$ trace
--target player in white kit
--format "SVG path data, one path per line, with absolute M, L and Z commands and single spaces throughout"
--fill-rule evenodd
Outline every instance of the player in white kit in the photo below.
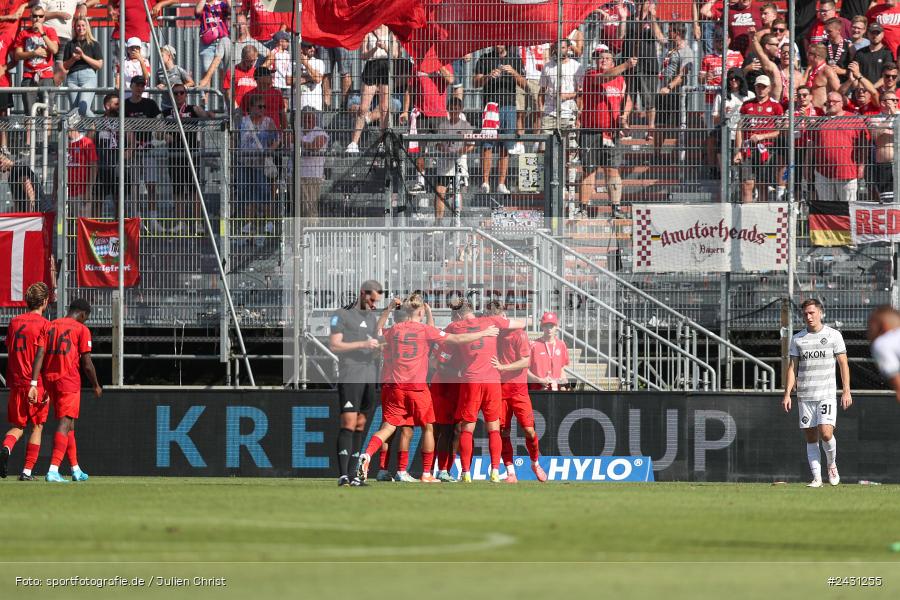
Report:
M 900 402 L 900 312 L 887 305 L 876 308 L 870 315 L 868 325 L 868 338 L 871 343 L 871 353 L 876 362 L 881 373 L 895 392 L 897 401 Z
M 796 383 L 800 425 L 807 441 L 807 457 L 813 478 L 807 487 L 822 487 L 819 439 L 826 454 L 829 483 L 834 486 L 840 482 L 836 461 L 836 441 L 833 434 L 836 418 L 836 387 L 835 364 L 840 366 L 842 385 L 841 406 L 846 411 L 852 404 L 848 363 L 845 344 L 840 332 L 823 324 L 824 308 L 817 299 L 806 299 L 801 306 L 803 317 L 807 327 L 794 335 L 791 339 L 789 352 L 790 362 L 782 405 L 786 413 L 791 411 L 791 393 Z

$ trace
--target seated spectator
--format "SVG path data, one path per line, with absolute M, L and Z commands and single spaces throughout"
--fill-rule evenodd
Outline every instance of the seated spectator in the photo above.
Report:
M 162 63 L 157 71 L 156 78 L 157 84 L 156 88 L 164 90 L 171 86 L 174 90 L 174 86 L 179 85 L 186 87 L 194 87 L 195 84 L 189 72 L 175 63 L 176 51 L 174 47 L 170 45 L 166 45 L 161 48 L 160 53 Z M 163 110 L 170 109 L 172 105 L 168 94 L 163 94 L 161 101 Z
M 14 52 L 14 60 L 23 61 L 22 82 L 22 87 L 55 87 L 54 77 L 53 58 L 59 50 L 58 38 L 56 32 L 51 28 L 44 25 L 46 14 L 45 10 L 39 6 L 33 6 L 29 17 L 25 19 L 13 42 Z M 25 113 L 30 115 L 32 106 L 38 101 L 38 92 L 28 92 L 22 95 Z
M 857 52 L 870 45 L 870 41 L 866 36 L 868 22 L 865 16 L 856 16 L 851 19 L 851 35 L 850 40 L 853 45 L 855 51 Z
M 322 86 L 324 67 L 323 61 L 315 57 L 316 49 L 314 45 L 306 42 L 302 42 L 298 62 L 298 69 L 301 86 L 300 108 L 309 106 L 321 112 L 324 107 L 324 99 Z
M 853 60 L 858 64 L 860 74 L 871 82 L 877 82 L 880 77 L 884 64 L 894 62 L 891 52 L 884 44 L 884 31 L 881 25 L 877 23 L 871 23 L 867 29 L 867 38 L 870 44 L 856 53 Z
M 826 37 L 824 44 L 827 55 L 827 63 L 832 69 L 841 81 L 845 80 L 847 75 L 847 68 L 849 64 L 853 59 L 855 52 L 850 41 L 842 36 L 842 24 L 840 20 L 836 18 L 827 21 L 825 25 Z
M 67 197 L 71 207 L 69 213 L 79 217 L 94 218 L 102 218 L 102 205 L 97 200 L 94 189 L 97 177 L 98 167 L 98 157 L 95 142 L 75 127 L 68 131 L 68 145 L 66 162 L 67 168 Z
M 840 87 L 839 78 L 831 66 L 827 64 L 827 52 L 825 46 L 817 43 L 810 46 L 807 52 L 807 59 L 808 67 L 805 72 L 805 85 L 812 90 L 814 105 L 820 108 L 825 108 L 826 99 L 828 92 L 836 92 Z
M 251 95 L 245 95 L 241 104 L 241 111 L 245 116 L 251 113 L 249 102 L 254 101 L 262 101 L 265 105 L 264 114 L 269 117 L 279 130 L 287 129 L 287 121 L 282 92 L 272 86 L 273 74 L 267 66 L 258 66 L 254 74 L 257 86 Z
M 87 17 L 79 16 L 73 20 L 73 27 L 74 37 L 68 42 L 63 50 L 63 68 L 67 72 L 66 85 L 71 88 L 96 88 L 98 84 L 98 71 L 103 68 L 104 62 L 100 45 L 94 38 Z M 93 90 L 80 92 L 69 92 L 70 106 L 83 116 L 93 117 L 92 105 L 95 94 Z
M 242 48 L 241 61 L 235 65 L 233 69 L 234 79 L 233 99 L 232 96 L 231 83 L 232 69 L 226 69 L 222 86 L 225 94 L 231 101 L 233 109 L 240 110 L 245 95 L 256 88 L 257 84 L 254 76 L 255 72 L 258 55 L 257 49 L 252 45 L 247 45 Z
M 857 200 L 858 182 L 864 175 L 870 151 L 867 132 L 860 119 L 858 127 L 854 119 L 829 119 L 820 123 L 815 130 L 815 148 L 813 161 L 815 166 L 815 188 L 819 200 L 830 202 L 848 202 Z M 843 110 L 844 100 L 839 92 L 828 92 L 825 112 L 828 117 L 839 117 L 847 115 Z
M 139 38 L 135 37 L 127 40 L 127 57 L 121 69 L 116 64 L 115 87 L 123 86 L 131 89 L 131 82 L 134 77 L 141 76 L 146 83 L 150 78 L 150 65 L 148 60 L 144 56 L 142 49 L 142 43 Z M 149 94 L 144 91 L 142 96 L 149 97 Z
M 831 0 L 823 0 L 819 5 L 817 12 L 817 19 L 813 24 L 809 31 L 805 40 L 805 46 L 807 50 L 814 44 L 824 44 L 827 38 L 826 23 L 834 18 L 839 20 L 842 38 L 847 39 L 851 38 L 851 23 L 845 18 L 838 16 L 835 6 L 835 2 Z
M 756 199 L 761 202 L 768 202 L 768 188 L 776 184 L 776 162 L 771 154 L 775 141 L 781 135 L 775 118 L 783 114 L 782 105 L 771 97 L 772 82 L 766 74 L 756 78 L 754 89 L 755 97 L 745 102 L 740 109 L 740 114 L 744 117 L 742 125 L 736 132 L 734 150 L 734 163 L 742 166 L 742 174 L 741 199 L 744 204 L 754 202 L 754 191 L 756 191 Z
M 206 88 L 214 72 L 213 62 L 218 58 L 220 63 L 230 50 L 230 43 L 229 19 L 231 12 L 231 0 L 198 0 L 195 9 L 195 15 L 200 23 L 199 29 L 200 43 L 200 70 L 203 74 L 202 78 L 207 80 Z
M 201 218 L 202 212 L 199 205 L 199 197 L 196 192 L 196 186 L 190 171 L 190 165 L 184 142 L 179 134 L 170 133 L 166 135 L 168 146 L 168 171 L 171 184 L 171 192 L 175 210 L 176 224 L 172 233 L 182 233 L 183 224 L 193 223 L 193 233 L 202 234 L 204 230 Z M 163 116 L 173 120 L 176 114 L 183 120 L 210 118 L 211 114 L 199 107 L 187 102 L 187 88 L 183 83 L 173 85 L 172 90 L 175 101 L 175 108 L 169 107 L 163 111 Z M 198 134 L 187 129 L 185 136 L 187 147 L 193 150 L 198 148 Z
M 301 210 L 300 217 L 314 220 L 318 218 L 321 189 L 325 179 L 325 153 L 329 145 L 329 136 L 318 124 L 318 111 L 309 107 L 301 109 L 301 124 L 302 130 L 301 145 L 302 149 L 300 165 L 300 202 Z
M 390 61 L 399 58 L 399 48 L 390 41 L 391 35 L 387 26 L 381 25 L 373 31 L 367 34 L 360 48 L 360 58 L 366 62 L 362 74 L 363 89 L 360 104 L 361 108 L 356 121 L 351 141 L 345 151 L 349 153 L 359 152 L 359 143 L 363 127 L 371 121 L 373 116 L 371 112 L 367 112 L 375 97 L 378 101 L 378 112 L 382 132 L 388 127 L 390 121 L 391 101 L 389 86 L 389 75 Z

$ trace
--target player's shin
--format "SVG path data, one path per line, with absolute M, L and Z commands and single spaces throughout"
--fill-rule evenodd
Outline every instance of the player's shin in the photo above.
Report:
M 460 433 L 459 444 L 459 451 L 461 463 L 461 468 L 462 472 L 466 473 L 470 472 L 473 452 L 473 432 L 464 430 Z
M 821 480 L 821 469 L 819 444 L 817 442 L 813 443 L 807 443 L 807 457 L 811 473 L 814 480 Z
M 502 444 L 501 455 L 503 463 L 506 465 L 507 472 L 514 472 L 515 468 L 513 464 L 514 452 L 510 437 L 510 433 L 509 430 L 501 430 L 501 440 Z
M 488 431 L 489 440 L 489 448 L 492 470 L 499 468 L 502 450 L 502 439 L 501 441 L 500 431 L 495 429 Z
M 49 471 L 52 472 L 57 472 L 65 454 L 68 444 L 68 435 L 57 431 L 54 435 L 54 443 Z
M 526 435 L 525 442 L 530 458 L 533 463 L 538 461 L 539 457 L 539 440 L 535 431 L 531 428 L 530 432 L 526 429 Z
M 25 475 L 31 475 L 38 458 L 40 448 L 40 444 L 37 444 L 29 442 L 26 447 L 25 461 L 22 473 Z
M 822 448 L 824 449 L 828 466 L 834 465 L 836 461 L 836 439 L 833 435 L 830 439 L 826 440 L 822 439 Z

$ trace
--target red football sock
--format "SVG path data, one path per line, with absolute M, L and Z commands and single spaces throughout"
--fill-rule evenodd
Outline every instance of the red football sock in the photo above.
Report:
M 373 436 L 369 442 L 365 452 L 370 457 L 377 453 L 379 449 L 383 443 L 381 439 L 377 436 Z
M 445 463 L 445 470 L 449 471 L 453 468 L 456 457 L 456 453 L 452 452 L 447 452 L 445 458 L 446 462 Z
M 70 466 L 74 467 L 78 465 L 77 448 L 74 430 L 70 430 L 68 434 L 68 441 L 67 445 L 66 454 L 70 464 Z
M 449 452 L 443 451 L 438 451 L 437 456 L 438 470 L 449 470 L 449 467 L 446 466 L 448 462 Z
M 469 472 L 471 468 L 472 457 L 473 453 L 473 432 L 463 431 L 460 433 L 459 444 L 459 451 L 461 462 L 461 470 L 464 472 Z
M 503 464 L 508 465 L 513 463 L 514 451 L 509 437 L 501 436 L 502 446 L 501 454 L 502 458 Z
M 54 435 L 54 443 L 51 460 L 51 465 L 58 467 L 61 463 L 65 454 L 69 439 L 67 435 L 57 432 Z
M 502 442 L 499 430 L 488 431 L 489 437 L 489 449 L 492 469 L 498 469 L 501 461 Z
M 381 452 L 379 458 L 379 466 L 381 470 L 387 470 L 389 462 L 389 453 L 382 446 Z
M 539 458 L 539 441 L 537 435 L 532 438 L 526 438 L 525 442 L 530 457 L 532 461 L 537 461 Z
M 409 451 L 398 451 L 398 472 L 404 472 L 407 470 L 409 459 Z
M 11 434 L 6 436 L 3 443 L 3 447 L 9 448 L 11 454 L 12 450 L 17 442 L 17 438 Z
M 33 469 L 37 461 L 40 447 L 40 444 L 27 443 L 26 450 L 24 469 Z
M 423 458 L 423 474 L 431 474 L 433 469 L 434 459 L 434 452 L 424 452 L 424 450 L 422 454 Z

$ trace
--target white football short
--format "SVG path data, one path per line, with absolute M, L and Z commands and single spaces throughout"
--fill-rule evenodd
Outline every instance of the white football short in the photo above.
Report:
M 820 425 L 830 425 L 834 426 L 836 422 L 837 406 L 837 401 L 831 401 L 821 402 L 815 401 L 798 401 L 799 415 L 799 424 L 801 429 L 814 428 Z

